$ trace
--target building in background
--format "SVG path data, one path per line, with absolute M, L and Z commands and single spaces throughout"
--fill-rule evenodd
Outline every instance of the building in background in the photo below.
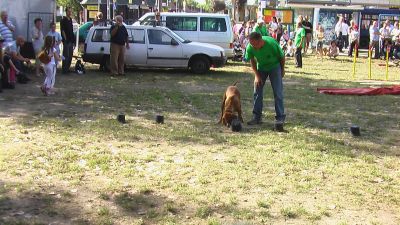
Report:
M 147 12 L 152 11 L 155 6 L 156 0 L 101 0 L 99 5 L 99 0 L 83 0 L 81 3 L 84 9 L 83 12 L 83 17 L 84 17 L 83 21 L 93 21 L 98 11 L 102 12 L 105 18 L 107 18 L 107 13 L 108 9 L 107 6 L 107 2 L 109 2 L 110 18 L 114 18 L 114 15 L 119 15 L 123 16 L 125 23 L 130 24 L 135 21 Z

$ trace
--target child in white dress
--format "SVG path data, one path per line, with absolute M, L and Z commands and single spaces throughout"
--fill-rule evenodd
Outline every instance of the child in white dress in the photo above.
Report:
M 46 36 L 45 41 L 43 48 L 43 50 L 49 57 L 51 59 L 49 63 L 43 65 L 45 74 L 45 79 L 43 85 L 41 86 L 41 90 L 45 96 L 49 95 L 50 94 L 54 94 L 53 90 L 55 82 L 56 68 L 56 60 L 59 61 L 60 59 L 59 55 L 56 50 L 54 46 L 55 46 L 54 38 L 51 36 Z

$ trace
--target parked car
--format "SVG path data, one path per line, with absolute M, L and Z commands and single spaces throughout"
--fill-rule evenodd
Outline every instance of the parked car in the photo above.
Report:
M 221 47 L 215 45 L 190 41 L 184 39 L 166 27 L 146 26 L 126 26 L 129 36 L 130 48 L 126 50 L 125 59 L 125 63 L 132 66 L 143 67 L 176 68 L 188 68 L 194 73 L 206 73 L 212 67 L 222 67 L 226 62 L 227 58 L 224 51 Z M 86 39 L 83 56 L 83 60 L 87 62 L 104 65 L 105 69 L 109 69 L 110 63 L 110 27 L 96 27 L 90 29 Z
M 184 13 L 164 12 L 160 12 L 161 20 L 161 25 L 168 27 L 170 29 L 185 39 L 217 45 L 223 48 L 228 58 L 233 58 L 233 44 L 234 36 L 231 27 L 231 22 L 228 14 L 207 13 Z M 154 24 L 155 16 L 154 12 L 144 14 L 138 21 L 133 24 L 136 25 L 150 25 Z

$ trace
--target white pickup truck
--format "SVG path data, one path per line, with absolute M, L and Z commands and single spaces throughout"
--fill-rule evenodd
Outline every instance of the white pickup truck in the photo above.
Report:
M 126 50 L 125 57 L 125 64 L 138 67 L 165 68 L 188 68 L 194 73 L 205 73 L 209 71 L 210 67 L 222 67 L 226 62 L 227 58 L 224 51 L 221 47 L 215 45 L 203 43 L 193 42 L 185 40 L 169 29 L 165 27 L 151 26 L 126 26 L 129 36 L 130 48 Z M 91 28 L 86 38 L 83 57 L 83 61 L 98 64 L 102 64 L 107 69 L 109 69 L 110 42 L 110 27 L 103 27 L 97 26 Z

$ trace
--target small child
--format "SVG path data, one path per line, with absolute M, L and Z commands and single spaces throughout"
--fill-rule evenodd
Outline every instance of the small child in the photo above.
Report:
M 318 30 L 316 36 L 317 34 L 317 41 L 318 39 L 317 46 L 317 56 L 323 57 L 324 53 L 323 52 L 323 48 L 324 34 L 324 30 L 322 26 L 319 26 Z
M 236 61 L 242 61 L 242 50 L 241 46 L 240 41 L 236 38 L 233 44 L 234 48 L 234 56 L 233 60 Z
M 288 57 L 293 57 L 296 50 L 296 47 L 291 39 L 289 39 L 287 44 L 287 48 L 286 55 Z
M 338 51 L 339 53 L 338 45 L 337 47 L 336 41 L 331 41 L 328 54 L 327 54 L 331 59 L 332 57 L 335 58 L 339 55 Z
M 45 79 L 43 84 L 40 88 L 44 95 L 46 96 L 50 94 L 54 94 L 55 93 L 51 90 L 54 88 L 56 71 L 56 60 L 60 62 L 60 58 L 55 47 L 54 37 L 50 36 L 46 36 L 43 48 L 43 50 L 51 59 L 49 63 L 45 64 L 44 65 Z

